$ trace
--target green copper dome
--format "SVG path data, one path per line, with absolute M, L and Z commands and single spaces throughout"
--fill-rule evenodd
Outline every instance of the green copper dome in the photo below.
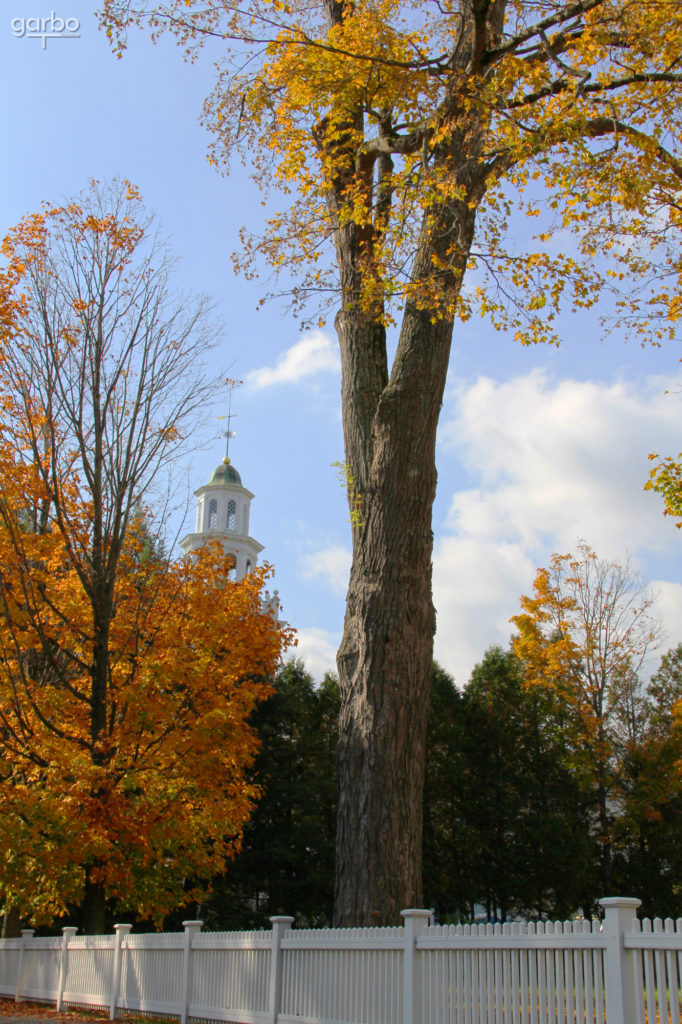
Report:
M 216 485 L 234 484 L 243 487 L 240 475 L 233 465 L 228 460 L 224 459 L 219 466 L 215 469 L 210 478 L 208 483 Z

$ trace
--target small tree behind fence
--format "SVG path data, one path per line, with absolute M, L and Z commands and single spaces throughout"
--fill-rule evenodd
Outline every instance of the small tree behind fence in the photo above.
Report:
M 389 928 L 293 930 L 293 917 L 275 917 L 270 932 L 201 933 L 201 922 L 185 921 L 183 933 L 130 935 L 130 925 L 116 925 L 114 936 L 76 936 L 74 928 L 65 928 L 62 938 L 37 938 L 27 929 L 20 939 L 0 940 L 0 993 L 18 999 L 25 998 L 108 1009 L 111 1019 L 129 1010 L 177 1016 L 183 1024 L 190 1018 L 239 1024 L 541 1024 L 679 1024 L 682 999 L 682 921 L 636 920 L 637 899 L 601 899 L 605 921 L 443 926 L 429 925 L 430 910 L 403 910 L 404 926 Z

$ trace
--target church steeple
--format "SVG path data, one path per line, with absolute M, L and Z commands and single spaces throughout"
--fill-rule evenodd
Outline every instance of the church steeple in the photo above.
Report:
M 232 393 L 237 382 L 229 382 L 227 429 L 220 435 L 226 439 L 225 457 L 213 472 L 208 482 L 196 491 L 197 503 L 195 532 L 184 537 L 180 542 L 182 550 L 188 553 L 201 547 L 211 538 L 220 542 L 226 554 L 234 559 L 234 578 L 240 581 L 257 563 L 258 555 L 264 547 L 249 535 L 250 505 L 254 495 L 243 486 L 240 474 L 232 464 L 229 454 L 230 439 L 236 436 L 231 428 L 235 415 L 231 411 Z
M 228 409 L 228 429 L 222 435 L 226 440 L 226 454 L 209 478 L 208 482 L 195 491 L 197 501 L 195 531 L 182 538 L 179 543 L 182 550 L 188 554 L 201 548 L 211 539 L 218 540 L 226 554 L 233 559 L 233 578 L 241 581 L 257 564 L 258 556 L 264 547 L 249 534 L 250 518 L 250 506 L 254 496 L 242 483 L 241 475 L 233 465 L 229 455 L 229 442 L 235 435 L 231 429 L 231 422 L 235 415 L 231 413 L 231 389 Z M 279 613 L 279 598 L 276 589 L 272 597 L 266 593 L 264 603 L 265 608 L 271 612 L 277 621 Z
M 182 550 L 188 553 L 201 547 L 210 539 L 219 540 L 226 554 L 234 557 L 234 579 L 242 579 L 257 563 L 259 553 L 263 550 L 263 545 L 249 535 L 250 505 L 255 495 L 243 486 L 240 474 L 226 456 L 213 472 L 208 482 L 195 492 L 197 503 L 195 532 L 187 535 L 179 542 Z

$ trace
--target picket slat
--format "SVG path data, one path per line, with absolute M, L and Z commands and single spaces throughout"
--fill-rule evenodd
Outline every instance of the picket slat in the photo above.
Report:
M 666 951 L 666 959 L 670 1012 L 670 1018 L 672 1022 L 682 1020 L 680 1013 L 680 960 L 681 956 L 680 952 Z M 665 922 L 665 932 L 668 934 L 676 934 L 675 924 L 672 919 L 668 918 Z

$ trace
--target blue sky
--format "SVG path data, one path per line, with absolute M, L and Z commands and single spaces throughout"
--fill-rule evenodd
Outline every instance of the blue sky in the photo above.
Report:
M 286 619 L 299 630 L 299 653 L 317 677 L 332 667 L 342 628 L 350 542 L 346 500 L 333 463 L 342 459 L 338 356 L 332 327 L 306 334 L 277 302 L 258 308 L 266 284 L 234 278 L 230 261 L 242 224 L 256 228 L 263 213 L 259 193 L 238 161 L 229 178 L 221 177 L 205 161 L 209 138 L 199 123 L 202 103 L 211 88 L 217 48 L 188 66 L 170 39 L 154 46 L 141 34 L 133 34 L 123 60 L 115 60 L 91 10 L 82 0 L 7 0 L 0 32 L 0 64 L 3 79 L 2 134 L 5 154 L 0 202 L 0 229 L 4 231 L 46 200 L 57 202 L 80 191 L 91 178 L 127 177 L 138 186 L 180 259 L 176 281 L 181 287 L 213 296 L 225 335 L 215 361 L 245 382 L 234 398 L 236 436 L 230 452 L 246 486 L 255 493 L 250 527 L 273 565 Z M 564 320 L 561 348 L 523 349 L 478 319 L 457 328 L 438 442 L 439 485 L 434 517 L 434 591 L 438 616 L 436 656 L 462 685 L 489 643 L 506 644 L 520 594 L 529 591 L 536 568 L 547 563 L 552 551 L 571 552 L 581 537 L 604 557 L 626 559 L 653 583 L 669 646 L 682 640 L 681 534 L 661 514 L 660 499 L 643 491 L 650 451 L 677 453 L 682 417 L 678 345 L 645 350 L 614 335 L 602 339 L 596 315 Z M 220 396 L 197 422 L 197 438 L 209 441 L 186 465 L 186 479 L 193 490 L 205 481 L 224 453 L 220 433 L 227 396 Z M 51 11 L 72 27 L 78 21 L 78 38 L 37 39 L 19 35 L 32 18 L 49 18 Z

